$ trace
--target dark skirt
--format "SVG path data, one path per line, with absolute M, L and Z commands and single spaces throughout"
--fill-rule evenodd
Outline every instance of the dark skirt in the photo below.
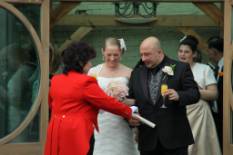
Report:
M 94 147 L 95 139 L 93 134 L 90 140 L 90 148 L 87 155 L 93 155 Z

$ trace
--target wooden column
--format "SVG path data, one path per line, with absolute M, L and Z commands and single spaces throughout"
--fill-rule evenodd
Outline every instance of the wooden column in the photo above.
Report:
M 48 122 L 48 99 L 49 79 L 49 55 L 50 35 L 50 11 L 50 1 L 48 0 L 43 0 L 43 2 L 41 6 L 41 41 L 43 49 L 43 62 L 39 62 L 42 63 L 43 63 L 44 71 L 44 73 L 40 73 L 43 75 L 44 82 L 42 88 L 43 91 L 42 96 L 41 106 L 40 127 L 40 135 L 41 151 L 43 155 L 44 146 L 46 137 L 47 126 Z
M 59 6 L 53 10 L 51 10 L 51 23 L 50 27 L 52 28 L 55 24 L 67 14 L 79 4 L 78 2 L 60 2 Z

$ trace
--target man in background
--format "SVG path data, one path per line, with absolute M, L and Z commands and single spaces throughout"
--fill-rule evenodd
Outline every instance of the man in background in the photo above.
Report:
M 215 66 L 214 70 L 218 88 L 218 98 L 212 105 L 212 109 L 213 115 L 215 122 L 218 134 L 218 136 L 221 148 L 222 150 L 223 142 L 223 70 L 224 66 L 223 49 L 223 40 L 221 37 L 215 36 L 213 37 L 211 37 L 208 41 L 208 55 L 210 60 Z

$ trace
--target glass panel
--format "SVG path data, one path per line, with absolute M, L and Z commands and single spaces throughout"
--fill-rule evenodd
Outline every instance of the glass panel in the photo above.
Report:
M 23 13 L 27 18 L 33 26 L 37 32 L 37 33 L 40 37 L 40 5 L 34 5 L 22 4 L 19 4 L 15 5 L 16 8 L 22 12 L 20 13 Z
M 39 119 L 40 119 L 39 115 L 40 117 L 39 113 L 38 113 L 31 123 L 28 126 L 23 132 L 14 139 L 11 143 L 24 142 L 38 142 L 39 140 Z
M 36 48 L 30 35 L 28 31 L 25 27 L 15 16 L 4 9 L 0 7 L 0 25 L 1 29 L 0 42 L 0 138 L 1 138 L 8 134 L 18 127 L 27 115 L 38 93 L 40 72 L 39 63 L 37 52 Z M 30 140 L 35 139 L 29 134 L 29 130 L 26 129 L 27 134 L 22 134 L 15 139 L 14 142 L 27 142 Z M 37 124 L 40 122 L 35 118 L 33 124 Z M 38 127 L 37 129 L 37 136 L 38 138 Z

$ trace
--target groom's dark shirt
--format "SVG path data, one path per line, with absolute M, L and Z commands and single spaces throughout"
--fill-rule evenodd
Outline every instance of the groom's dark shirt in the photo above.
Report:
M 159 63 L 156 67 L 149 69 L 151 68 L 148 68 L 149 72 L 153 73 L 154 75 L 158 73 L 158 71 L 162 69 L 165 65 L 165 60 L 167 59 L 166 55 L 160 64 Z M 149 76 L 150 76 L 150 75 L 149 74 Z
M 156 66 L 157 67 L 151 68 L 147 68 L 148 72 L 148 78 L 147 76 L 148 86 L 148 91 L 150 95 L 150 99 L 152 100 L 153 104 L 156 104 L 156 98 L 157 98 L 159 94 L 160 96 L 159 90 L 160 92 L 160 87 L 162 80 L 163 72 L 162 74 L 162 69 L 164 66 L 166 57 L 165 56 L 161 63 Z

